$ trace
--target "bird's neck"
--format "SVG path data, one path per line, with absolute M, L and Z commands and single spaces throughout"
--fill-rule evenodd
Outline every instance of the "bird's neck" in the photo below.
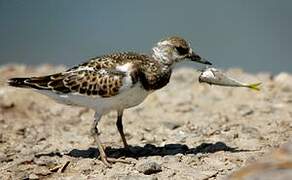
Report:
M 166 50 L 157 46 L 156 46 L 152 48 L 152 55 L 153 59 L 157 61 L 161 66 L 163 71 L 168 71 L 172 68 L 173 64 L 174 61 L 169 57 L 169 53 L 164 51 Z
M 144 68 L 142 68 L 142 72 L 143 71 L 140 75 L 140 80 L 143 86 L 146 90 L 151 91 L 159 89 L 167 85 L 170 79 L 172 67 L 172 64 L 160 49 L 156 49 L 158 48 L 156 47 L 153 48 L 153 53 L 151 54 L 152 58 L 150 58 L 151 60 L 146 63 Z M 154 60 L 155 62 L 152 61 Z

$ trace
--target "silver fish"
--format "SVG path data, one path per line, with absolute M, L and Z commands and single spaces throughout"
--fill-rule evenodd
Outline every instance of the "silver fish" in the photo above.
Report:
M 202 83 L 207 83 L 211 85 L 229 86 L 234 87 L 244 87 L 259 91 L 261 83 L 255 83 L 249 84 L 240 82 L 236 80 L 225 75 L 224 73 L 217 69 L 213 68 L 208 68 L 201 72 L 201 73 L 199 77 L 199 82 Z

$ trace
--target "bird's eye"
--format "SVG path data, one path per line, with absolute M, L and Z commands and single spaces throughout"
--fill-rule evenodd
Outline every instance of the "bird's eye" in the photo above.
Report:
M 176 49 L 180 55 L 184 55 L 189 53 L 189 48 L 180 47 L 176 47 Z

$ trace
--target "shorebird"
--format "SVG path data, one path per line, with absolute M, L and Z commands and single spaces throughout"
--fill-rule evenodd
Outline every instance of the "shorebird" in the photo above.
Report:
M 152 54 L 147 55 L 130 52 L 115 53 L 101 56 L 90 59 L 86 62 L 62 72 L 50 75 L 37 77 L 12 78 L 7 81 L 10 86 L 35 89 L 40 93 L 44 94 L 52 98 L 58 102 L 69 105 L 85 107 L 95 110 L 94 119 L 91 129 L 91 132 L 97 144 L 101 160 L 105 165 L 110 167 L 113 160 L 107 157 L 99 137 L 98 123 L 102 116 L 112 111 L 117 111 L 117 117 L 116 125 L 122 140 L 124 147 L 129 148 L 124 134 L 122 120 L 124 110 L 138 105 L 151 93 L 167 85 L 170 79 L 174 65 L 181 62 L 188 60 L 205 64 L 211 65 L 211 63 L 198 55 L 191 48 L 189 42 L 179 37 L 170 37 L 158 42 L 152 49 Z

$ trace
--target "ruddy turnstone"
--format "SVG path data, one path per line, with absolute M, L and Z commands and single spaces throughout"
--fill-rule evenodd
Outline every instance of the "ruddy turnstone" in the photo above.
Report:
M 96 141 L 102 162 L 106 165 L 110 167 L 109 159 L 106 155 L 102 144 L 99 138 L 99 131 L 97 126 L 102 116 L 113 110 L 117 112 L 117 118 L 116 125 L 124 145 L 127 149 L 128 145 L 124 134 L 122 122 L 123 111 L 139 104 L 151 93 L 163 87 L 168 84 L 172 71 L 174 65 L 187 59 L 192 61 L 211 65 L 211 63 L 202 58 L 191 49 L 189 43 L 185 40 L 179 37 L 170 37 L 157 43 L 151 55 L 141 54 L 131 52 L 115 53 L 101 56 L 93 58 L 84 63 L 62 72 L 50 75 L 37 77 L 15 78 L 7 80 L 10 86 L 35 89 L 39 92 L 46 95 L 63 104 L 87 107 L 95 110 L 94 121 L 92 125 L 91 132 L 94 136 Z

